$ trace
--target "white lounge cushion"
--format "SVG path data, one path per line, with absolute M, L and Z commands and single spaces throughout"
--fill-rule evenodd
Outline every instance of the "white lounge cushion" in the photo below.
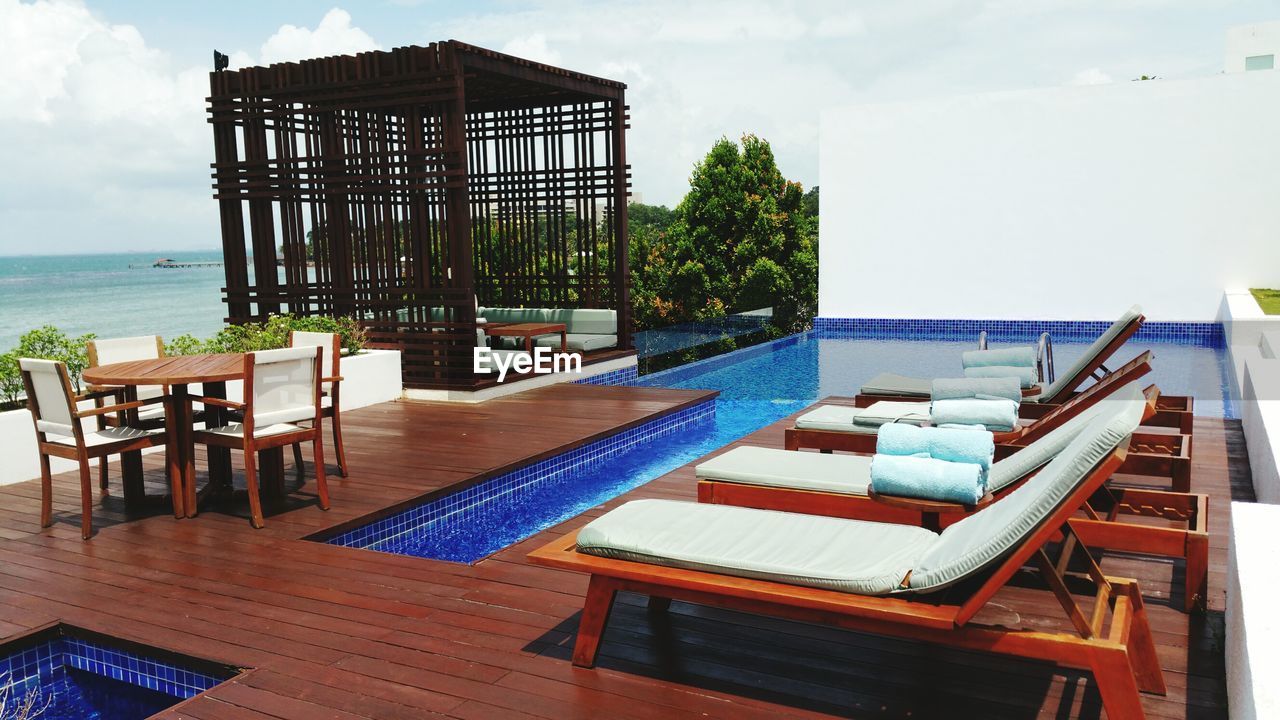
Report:
M 749 446 L 741 446 L 697 465 L 695 475 L 700 480 L 715 480 L 773 487 L 859 495 L 865 495 L 870 479 L 871 456 L 848 454 L 828 454 Z
M 256 426 L 254 430 L 254 438 L 263 437 L 304 430 L 305 428 L 296 425 L 285 423 L 278 423 L 261 426 Z M 210 433 L 232 437 L 244 437 L 243 423 L 229 423 L 229 424 L 204 431 Z
M 152 436 L 162 433 L 163 429 L 151 429 L 147 430 L 130 427 L 114 427 L 85 434 L 85 447 L 94 447 Z M 48 437 L 49 442 L 75 447 L 76 443 L 73 436 Z
M 927 398 L 931 395 L 932 387 L 932 379 L 905 376 L 893 373 L 881 373 L 865 383 L 861 387 L 860 392 L 867 394 L 884 394 L 922 397 Z
M 899 588 L 908 572 L 939 536 L 919 527 L 868 522 L 719 505 L 652 499 L 629 502 L 590 523 L 579 532 L 576 549 L 586 554 L 869 595 L 889 594 Z
M 566 333 L 566 344 L 571 351 L 587 352 L 615 347 L 617 346 L 617 335 L 603 335 L 576 333 Z M 535 345 L 546 347 L 558 350 L 561 342 L 559 333 L 535 337 Z
M 1145 400 L 1135 383 L 1118 392 L 1116 401 L 1109 402 L 1068 445 L 1064 450 L 1024 484 L 994 504 L 946 528 L 940 537 L 919 560 L 911 575 L 910 586 L 916 590 L 933 590 L 948 586 L 996 562 L 1018 545 L 1052 513 L 1104 457 L 1127 440 L 1141 422 Z
M 872 408 L 858 408 L 842 405 L 820 405 L 797 418 L 796 428 L 806 429 L 875 434 L 878 430 L 879 425 L 889 422 L 906 422 L 912 424 L 923 424 L 929 420 L 929 403 L 901 402 L 884 402 L 875 404 Z

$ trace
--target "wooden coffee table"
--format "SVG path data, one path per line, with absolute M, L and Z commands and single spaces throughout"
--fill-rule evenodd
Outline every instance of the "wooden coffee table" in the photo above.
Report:
M 498 337 L 523 337 L 526 352 L 533 353 L 533 341 L 535 337 L 548 334 L 559 333 L 561 337 L 561 352 L 567 352 L 567 326 L 563 323 L 531 323 L 521 323 L 485 326 L 484 330 L 487 335 Z

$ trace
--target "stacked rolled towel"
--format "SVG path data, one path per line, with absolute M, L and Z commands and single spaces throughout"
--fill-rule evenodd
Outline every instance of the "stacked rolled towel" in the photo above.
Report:
M 881 426 L 877 436 L 876 455 L 924 457 L 942 461 L 978 465 L 984 483 L 994 457 L 994 440 L 991 432 L 973 429 L 956 429 L 932 427 L 919 427 L 895 423 Z
M 1021 387 L 1017 378 L 1011 376 L 999 378 L 945 378 L 935 379 L 932 384 L 931 400 L 968 399 L 992 399 L 1003 398 L 1020 403 L 1022 399 Z
M 872 461 L 870 473 L 872 488 L 876 493 L 967 504 L 976 504 L 986 492 L 987 475 L 995 455 L 992 433 L 980 430 L 923 428 L 899 424 L 882 425 L 877 437 L 877 453 Z
M 1031 388 L 1038 382 L 1035 367 L 995 366 L 966 367 L 963 372 L 967 378 L 1002 378 L 1011 377 L 1017 379 L 1021 388 Z
M 1006 398 L 982 399 L 968 398 L 966 399 L 950 399 L 934 401 L 931 407 L 931 423 L 935 426 L 980 426 L 984 429 L 997 432 L 1010 432 L 1017 426 L 1019 404 Z
M 923 457 L 885 455 L 876 455 L 873 459 L 870 472 L 872 489 L 878 494 L 927 499 L 971 505 L 977 503 L 985 493 L 985 479 L 977 464 L 950 462 Z
M 962 353 L 962 364 L 966 378 L 999 378 L 1014 377 L 1018 379 L 1021 388 L 1031 388 L 1038 380 L 1035 367 L 1036 363 L 1036 351 L 1034 347 L 1020 347 L 969 351 Z

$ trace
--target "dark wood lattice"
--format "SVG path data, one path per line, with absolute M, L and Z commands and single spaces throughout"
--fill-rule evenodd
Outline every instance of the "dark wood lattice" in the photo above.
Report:
M 404 385 L 411 387 L 466 388 L 488 382 L 472 373 L 476 304 L 506 307 L 611 308 L 618 312 L 620 349 L 632 347 L 626 221 L 629 174 L 624 150 L 628 118 L 623 84 L 516 58 L 453 41 L 210 74 L 209 110 L 215 138 L 214 189 L 221 217 L 229 322 L 245 322 L 278 313 L 351 315 L 362 320 L 374 345 L 401 348 Z

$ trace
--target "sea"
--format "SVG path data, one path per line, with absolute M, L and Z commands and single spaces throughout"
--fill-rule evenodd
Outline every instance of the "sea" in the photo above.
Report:
M 221 293 L 225 280 L 222 266 L 189 268 L 153 268 L 156 259 L 165 258 L 178 262 L 221 262 L 220 249 L 201 251 L 178 251 L 107 254 L 0 257 L 0 354 L 14 347 L 22 333 L 49 323 L 75 337 L 89 332 L 105 338 L 158 334 L 168 339 L 188 332 L 204 338 L 221 329 L 226 312 Z

